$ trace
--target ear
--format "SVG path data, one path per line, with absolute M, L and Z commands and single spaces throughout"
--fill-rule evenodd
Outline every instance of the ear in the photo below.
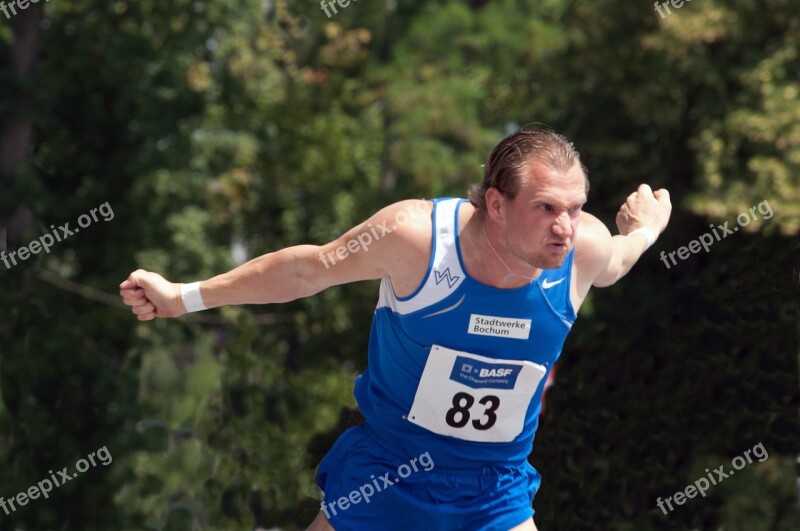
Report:
M 492 187 L 487 190 L 485 194 L 485 201 L 488 218 L 492 219 L 492 221 L 500 223 L 504 221 L 507 202 L 507 198 L 496 188 Z

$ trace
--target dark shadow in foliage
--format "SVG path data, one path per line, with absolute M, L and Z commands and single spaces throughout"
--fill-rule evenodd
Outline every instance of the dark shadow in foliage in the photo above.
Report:
M 721 509 L 730 490 L 749 488 L 746 478 L 728 478 L 725 486 L 711 487 L 707 497 L 691 499 L 666 516 L 655 507 L 656 498 L 670 496 L 699 477 L 692 468 L 699 459 L 710 469 L 723 465 L 761 441 L 772 459 L 778 456 L 793 459 L 800 436 L 797 411 L 800 400 L 797 383 L 798 329 L 800 322 L 800 284 L 797 279 L 800 251 L 796 241 L 741 232 L 667 270 L 657 256 L 661 250 L 671 251 L 709 229 L 705 219 L 687 219 L 679 233 L 668 232 L 623 281 L 611 288 L 593 292 L 594 316 L 578 320 L 559 363 L 558 380 L 548 396 L 548 403 L 531 461 L 542 473 L 543 482 L 534 504 L 541 529 L 712 529 L 724 524 Z M 796 515 L 791 487 L 775 503 L 777 507 Z M 765 513 L 762 528 L 789 529 L 770 520 Z

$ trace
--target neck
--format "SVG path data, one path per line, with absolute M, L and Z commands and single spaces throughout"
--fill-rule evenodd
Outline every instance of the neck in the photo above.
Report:
M 524 263 L 509 251 L 503 243 L 496 225 L 491 224 L 484 213 L 475 211 L 463 233 L 469 234 L 468 244 L 470 252 L 465 254 L 469 274 L 483 283 L 500 288 L 513 288 L 523 286 L 528 284 L 538 277 L 540 270 Z

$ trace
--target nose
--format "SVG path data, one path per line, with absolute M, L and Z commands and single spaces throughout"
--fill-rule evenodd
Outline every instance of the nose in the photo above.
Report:
M 552 227 L 553 233 L 561 239 L 566 239 L 571 237 L 573 233 L 573 229 L 570 216 L 569 216 L 568 212 L 563 212 L 557 216 Z

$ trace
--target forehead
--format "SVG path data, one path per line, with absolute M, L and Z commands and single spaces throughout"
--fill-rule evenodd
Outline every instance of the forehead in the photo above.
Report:
M 568 206 L 586 202 L 586 187 L 584 173 L 579 163 L 575 163 L 568 171 L 559 170 L 538 162 L 533 162 L 526 168 L 525 177 L 521 184 L 519 192 L 517 197 L 525 201 L 539 201 Z

